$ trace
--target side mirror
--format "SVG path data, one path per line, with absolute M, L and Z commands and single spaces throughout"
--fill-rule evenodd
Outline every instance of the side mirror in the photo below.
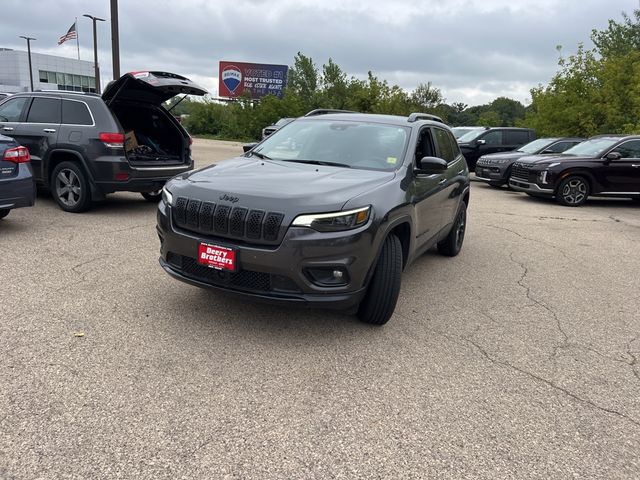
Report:
M 620 160 L 622 157 L 622 155 L 618 152 L 609 152 L 605 157 L 606 160 L 614 161 L 616 160 Z
M 446 161 L 440 158 L 436 157 L 423 157 L 420 161 L 417 169 L 417 173 L 422 174 L 438 174 L 442 173 L 446 171 L 448 165 Z
M 486 140 L 482 139 L 478 139 L 477 141 L 476 139 L 476 145 L 481 146 L 481 145 L 485 145 L 486 144 Z
M 243 147 L 243 152 L 246 153 L 255 147 L 259 143 L 250 143 L 246 144 L 243 144 L 242 149 Z

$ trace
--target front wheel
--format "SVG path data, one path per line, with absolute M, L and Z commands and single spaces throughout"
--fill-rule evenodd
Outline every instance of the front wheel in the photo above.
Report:
M 445 239 L 437 244 L 438 252 L 443 255 L 452 257 L 458 255 L 462 247 L 466 229 L 466 213 L 467 207 L 465 202 L 462 201 L 452 227 L 451 230 Z
M 571 175 L 563 180 L 560 184 L 555 195 L 556 199 L 561 205 L 574 207 L 583 205 L 586 201 L 590 192 L 590 187 L 588 182 L 584 177 L 576 175 Z
M 0 219 L 4 218 L 5 217 L 9 214 L 10 210 L 8 209 L 0 209 Z
M 364 299 L 358 309 L 357 315 L 362 322 L 378 325 L 382 325 L 388 322 L 392 315 L 396 305 L 400 290 L 403 261 L 402 247 L 399 238 L 391 233 L 385 240 L 381 253 Z
M 150 192 L 142 192 L 141 194 L 147 201 L 156 203 L 160 201 L 162 196 L 162 189 Z
M 91 194 L 88 181 L 83 169 L 77 163 L 65 161 L 56 166 L 52 174 L 51 180 L 51 188 L 53 197 L 63 211 L 74 213 L 78 213 L 83 212 L 89 209 L 91 205 Z

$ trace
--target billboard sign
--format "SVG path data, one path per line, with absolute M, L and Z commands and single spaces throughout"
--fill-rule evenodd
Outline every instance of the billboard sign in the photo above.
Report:
M 287 83 L 287 77 L 288 67 L 284 65 L 260 64 L 237 62 L 219 61 L 219 97 L 237 98 L 247 91 L 251 94 L 251 98 L 258 99 L 270 94 L 282 98 L 284 89 Z

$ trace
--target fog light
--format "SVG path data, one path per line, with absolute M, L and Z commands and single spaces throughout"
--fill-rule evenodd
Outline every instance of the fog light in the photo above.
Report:
M 318 268 L 309 268 L 305 269 L 305 274 L 311 281 L 313 283 L 319 286 L 343 286 L 348 284 L 349 280 L 348 272 L 342 267 L 322 267 Z

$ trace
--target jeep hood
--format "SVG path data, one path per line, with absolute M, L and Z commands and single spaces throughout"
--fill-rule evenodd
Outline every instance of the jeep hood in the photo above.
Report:
M 217 203 L 221 202 L 244 207 L 295 214 L 339 211 L 348 200 L 393 179 L 396 175 L 396 171 L 376 171 L 317 165 L 243 157 L 238 157 L 215 165 L 180 175 L 167 185 L 174 198 L 182 196 Z

